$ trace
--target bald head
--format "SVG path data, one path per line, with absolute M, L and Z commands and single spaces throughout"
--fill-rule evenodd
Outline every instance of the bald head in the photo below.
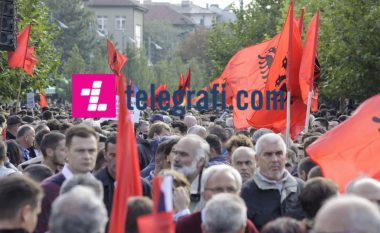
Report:
M 187 133 L 190 134 L 195 134 L 203 138 L 206 138 L 207 134 L 207 133 L 206 129 L 202 126 L 198 125 L 196 125 L 192 126 L 192 127 L 188 129 Z
M 333 198 L 324 205 L 317 214 L 315 222 L 315 232 L 343 232 L 366 233 L 377 233 L 380 228 L 380 213 L 376 205 L 365 199 L 360 197 L 352 196 L 351 195 Z
M 188 128 L 190 128 L 198 123 L 197 122 L 197 121 L 195 117 L 191 115 L 186 115 L 184 118 L 184 122 Z
M 256 166 L 255 157 L 255 150 L 249 147 L 245 147 L 241 146 L 243 147 L 239 147 L 233 152 L 232 157 L 232 166 L 237 169 L 242 177 L 243 181 L 244 182 L 251 178 L 254 174 Z
M 377 180 L 370 178 L 363 178 L 354 182 L 350 188 L 350 190 L 347 190 L 347 193 L 352 194 L 359 196 L 376 203 L 380 201 L 380 182 Z

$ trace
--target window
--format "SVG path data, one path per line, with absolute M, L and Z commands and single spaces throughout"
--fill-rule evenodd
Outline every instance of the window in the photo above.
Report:
M 118 30 L 125 30 L 126 28 L 126 17 L 122 16 L 116 16 L 115 23 L 115 29 Z
M 135 35 L 136 47 L 139 48 L 141 47 L 141 25 L 135 25 Z
M 106 32 L 107 28 L 107 16 L 98 16 L 97 19 L 98 30 L 105 32 Z

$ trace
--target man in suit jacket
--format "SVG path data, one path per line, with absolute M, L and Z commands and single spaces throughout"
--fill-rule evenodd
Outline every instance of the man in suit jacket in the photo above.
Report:
M 75 174 L 82 174 L 89 173 L 94 169 L 98 150 L 98 136 L 94 129 L 87 126 L 79 125 L 81 126 L 75 126 L 69 129 L 66 134 L 66 144 L 65 142 L 67 157 L 67 162 L 61 172 L 43 181 L 41 185 L 44 191 L 45 195 L 42 201 L 42 210 L 40 215 L 39 215 L 37 227 L 35 233 L 45 233 L 48 229 L 48 222 L 51 210 L 51 206 L 53 202 L 59 194 L 60 188 L 64 181 L 71 178 Z
M 202 184 L 202 193 L 201 191 L 202 198 L 206 203 L 215 195 L 221 193 L 228 193 L 236 195 L 239 195 L 242 184 L 242 179 L 238 171 L 231 166 L 222 164 L 223 165 L 215 165 L 206 169 L 203 174 L 201 182 Z M 202 210 L 182 218 L 176 223 L 176 233 L 202 233 L 202 224 L 204 221 L 204 210 Z M 256 228 L 251 221 L 247 220 L 245 228 L 243 232 L 248 233 L 258 233 Z

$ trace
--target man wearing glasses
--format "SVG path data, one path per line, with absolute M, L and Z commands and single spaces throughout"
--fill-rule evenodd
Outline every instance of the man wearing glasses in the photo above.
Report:
M 208 203 L 207 202 L 212 199 L 213 196 L 220 193 L 228 193 L 236 195 L 239 195 L 242 183 L 242 179 L 238 171 L 230 166 L 226 165 L 215 165 L 210 167 L 205 170 L 201 181 L 202 185 L 201 196 L 204 202 Z M 201 225 L 204 220 L 204 210 L 201 210 L 185 217 L 179 220 L 176 224 L 176 233 L 202 233 Z M 244 232 L 248 233 L 258 233 L 256 228 L 251 221 L 247 220 L 246 225 Z

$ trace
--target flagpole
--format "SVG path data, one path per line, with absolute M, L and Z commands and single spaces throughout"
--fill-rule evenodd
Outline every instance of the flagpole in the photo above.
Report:
M 306 117 L 305 124 L 305 128 L 304 132 L 307 133 L 309 129 L 310 112 L 311 108 L 311 101 L 312 93 L 310 90 L 308 93 L 307 106 Z
M 290 102 L 291 98 L 291 93 L 289 90 L 287 93 L 287 106 L 286 123 L 286 134 L 285 136 L 286 140 L 286 144 L 289 149 L 290 146 L 290 118 L 291 120 L 290 112 L 291 100 Z
M 19 112 L 21 110 L 20 103 L 20 97 L 21 93 L 22 81 L 23 76 L 21 74 L 20 78 L 19 87 L 17 99 L 16 112 Z

